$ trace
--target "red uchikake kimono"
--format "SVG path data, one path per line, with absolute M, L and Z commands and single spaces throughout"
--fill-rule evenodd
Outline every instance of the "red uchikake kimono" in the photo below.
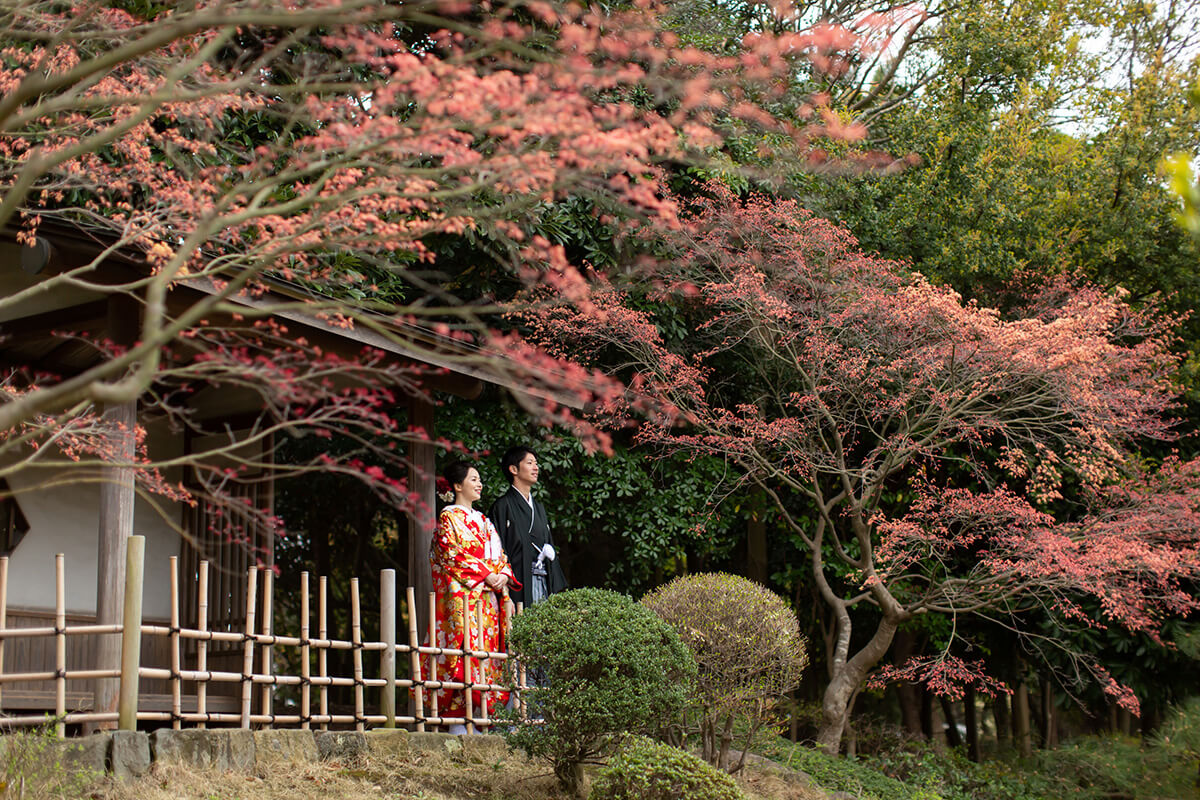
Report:
M 517 586 L 498 534 L 491 522 L 482 512 L 453 504 L 442 510 L 430 554 L 433 589 L 436 595 L 436 647 L 459 649 L 463 647 L 463 610 L 466 605 L 470 620 L 471 638 L 467 649 L 494 652 L 505 652 L 503 599 L 483 582 L 489 573 L 498 572 L 507 575 L 512 586 Z M 504 661 L 470 658 L 472 683 L 503 683 Z M 460 689 L 436 689 L 439 717 L 465 717 L 465 692 Z M 437 680 L 464 682 L 464 660 L 460 655 L 437 655 Z M 508 692 L 489 692 L 486 713 L 489 718 L 508 701 Z M 473 716 L 482 716 L 483 693 L 476 690 L 473 694 Z M 477 611 L 482 608 L 483 628 L 479 631 Z M 429 673 L 428 657 L 423 662 L 423 671 Z M 426 714 L 431 715 L 430 701 L 426 700 Z

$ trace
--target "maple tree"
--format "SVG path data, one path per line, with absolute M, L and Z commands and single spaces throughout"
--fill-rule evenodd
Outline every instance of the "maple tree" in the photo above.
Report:
M 418 502 L 385 466 L 403 461 L 403 444 L 425 436 L 390 416 L 399 396 L 425 393 L 423 357 L 518 384 L 526 409 L 545 421 L 568 417 L 554 399 L 592 400 L 618 390 L 615 381 L 487 328 L 488 302 L 455 296 L 427 241 L 434 236 L 468 238 L 501 255 L 521 283 L 546 285 L 579 300 L 587 288 L 560 248 L 533 234 L 548 202 L 570 195 L 592 197 L 636 220 L 675 224 L 675 203 L 664 190 L 663 162 L 707 159 L 729 127 L 770 129 L 801 154 L 815 137 L 856 135 L 814 103 L 789 124 L 766 115 L 757 104 L 781 92 L 796 60 L 832 59 L 857 40 L 832 26 L 747 36 L 735 51 L 718 56 L 685 45 L 658 23 L 657 9 L 642 3 L 612 11 L 535 2 L 514 3 L 213 0 L 131 13 L 106 2 L 60 4 L 30 0 L 4 5 L 0 60 L 0 222 L 35 250 L 39 231 L 70 229 L 93 241 L 90 258 L 49 269 L 31 288 L 0 298 L 0 313 L 12 317 L 29 298 L 61 290 L 130 298 L 137 329 L 120 343 L 62 331 L 102 356 L 85 369 L 61 375 L 32 363 L 9 367 L 0 386 L 0 451 L 10 472 L 31 465 L 84 467 L 117 464 L 135 471 L 142 490 L 189 502 L 192 490 L 164 479 L 162 469 L 187 465 L 204 470 L 211 495 L 259 467 L 276 474 L 316 469 L 356 473 L 401 509 Z M 152 457 L 140 425 L 104 411 L 137 400 L 177 426 L 197 426 L 188 396 L 203 384 L 245 392 L 263 412 L 249 425 L 251 441 L 282 433 L 346 434 L 358 447 L 286 467 L 253 457 L 232 438 L 181 460 Z M 411 360 L 398 362 L 369 347 L 360 358 L 336 356 L 287 327 L 287 318 L 360 332 L 401 347 Z M 137 266 L 115 277 L 105 266 L 114 259 Z M 596 431 L 591 446 L 605 448 L 607 435 Z
M 601 279 L 585 307 L 535 292 L 528 299 L 535 309 L 516 312 L 542 344 L 558 355 L 624 364 L 629 391 L 596 409 L 601 420 L 622 425 L 632 412 L 647 414 L 637 431 L 640 442 L 676 452 L 719 457 L 736 466 L 734 483 L 760 488 L 804 547 L 813 578 L 837 624 L 819 742 L 837 750 L 853 697 L 883 658 L 899 626 L 918 615 L 977 616 L 1007 624 L 1019 635 L 1036 635 L 1019 624 L 1022 614 L 1039 608 L 1063 625 L 1116 625 L 1157 637 L 1164 617 L 1189 614 L 1200 604 L 1191 590 L 1200 570 L 1200 464 L 1171 458 L 1152 468 L 1136 456 L 1139 442 L 1170 438 L 1177 358 L 1171 351 L 1173 318 L 1132 307 L 1122 294 L 1052 280 L 1009 315 L 978 306 L 892 262 L 864 254 L 846 231 L 787 202 L 756 197 L 743 201 L 714 184 L 661 245 L 671 256 L 656 269 L 657 288 L 650 299 L 689 315 L 689 336 L 664 338 L 649 305 L 627 286 Z M 953 631 L 943 653 L 884 670 L 876 679 L 918 679 L 936 691 L 960 697 L 964 684 L 989 694 L 1008 688 L 950 653 Z M 1092 653 L 1071 653 L 1121 705 L 1136 710 L 1137 698 L 1110 678 Z M 874 629 L 854 638 L 851 609 L 874 608 Z M 1087 615 L 1083 598 L 1098 600 L 1099 616 Z

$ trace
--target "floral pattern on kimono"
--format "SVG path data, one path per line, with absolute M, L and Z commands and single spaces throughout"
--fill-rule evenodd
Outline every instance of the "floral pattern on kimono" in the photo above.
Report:
M 503 617 L 502 599 L 483 582 L 493 572 L 505 574 L 517 586 L 496 529 L 482 512 L 453 504 L 442 511 L 430 553 L 433 589 L 435 593 L 436 641 L 433 646 L 463 650 L 463 625 L 464 605 L 469 616 L 471 633 L 468 649 L 504 653 L 506 621 Z M 472 682 L 498 684 L 504 681 L 504 661 L 469 658 Z M 453 653 L 435 656 L 436 674 L 426 676 L 437 680 L 464 682 L 464 658 Z M 435 691 L 438 702 L 438 717 L 465 717 L 465 691 L 460 689 L 440 689 Z M 488 692 L 487 717 L 507 703 L 509 692 Z M 483 692 L 473 691 L 473 716 L 481 716 Z M 482 610 L 483 626 L 479 629 L 477 608 Z M 425 713 L 432 715 L 428 699 Z M 423 665 L 428 672 L 428 660 Z

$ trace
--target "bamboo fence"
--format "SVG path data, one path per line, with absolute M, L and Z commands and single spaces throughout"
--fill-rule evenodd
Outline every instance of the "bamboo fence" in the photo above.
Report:
M 54 627 L 7 628 L 8 557 L 0 557 L 0 727 L 40 726 L 47 723 L 47 714 L 3 716 L 3 686 L 18 682 L 52 682 L 56 691 L 52 721 L 61 739 L 68 724 L 117 722 L 120 729 L 136 729 L 138 722 L 170 723 L 172 727 L 219 725 L 314 728 L 413 725 L 418 732 L 463 723 L 471 733 L 497 724 L 487 716 L 488 696 L 494 691 L 526 690 L 524 668 L 517 667 L 517 687 L 473 681 L 471 675 L 482 675 L 480 663 L 509 660 L 508 653 L 471 649 L 472 637 L 482 626 L 482 609 L 463 613 L 464 649 L 436 647 L 434 595 L 430 593 L 427 645 L 420 644 L 414 589 L 407 587 L 407 642 L 397 642 L 396 573 L 390 569 L 381 571 L 380 641 L 363 641 L 359 579 L 350 580 L 350 641 L 329 638 L 328 580 L 322 575 L 317 582 L 316 638 L 310 638 L 310 573 L 301 573 L 299 635 L 282 635 L 273 630 L 274 575 L 271 569 L 248 568 L 246 576 L 246 611 L 244 631 L 209 630 L 207 615 L 210 564 L 200 561 L 196 575 L 197 617 L 195 628 L 180 625 L 180 580 L 177 557 L 170 558 L 170 625 L 142 623 L 144 537 L 134 536 L 128 539 L 124 624 L 66 625 L 65 560 L 61 553 L 55 557 L 56 602 Z M 122 635 L 122 656 L 120 669 L 67 669 L 67 636 Z M 35 672 L 5 672 L 5 642 L 20 638 L 53 637 L 55 641 L 55 670 Z M 118 711 L 71 711 L 66 706 L 67 680 L 120 679 Z M 138 709 L 138 685 L 141 678 L 166 680 L 170 687 L 170 712 Z M 219 683 L 240 684 L 240 713 L 208 711 L 208 686 Z M 208 667 L 209 643 L 242 644 L 241 671 L 215 671 Z M 165 637 L 169 643 L 169 668 L 141 666 L 141 644 L 143 637 Z M 439 717 L 437 693 L 440 688 L 464 692 L 466 717 Z M 442 654 L 464 658 L 464 681 L 439 679 L 437 657 Z M 298 652 L 299 676 L 275 672 L 275 648 L 293 648 Z M 329 691 L 336 687 L 347 687 L 353 694 L 353 714 L 330 712 Z M 288 713 L 274 713 L 277 687 L 298 687 L 298 707 Z M 351 651 L 352 676 L 330 674 L 328 655 L 332 651 Z M 379 654 L 379 678 L 364 677 L 366 654 Z M 412 714 L 396 713 L 396 692 L 410 693 Z M 195 711 L 184 711 L 184 682 L 195 683 Z M 195 642 L 194 669 L 184 666 L 184 642 Z M 408 657 L 409 678 L 396 678 L 396 659 Z M 368 690 L 379 697 L 377 707 L 368 712 Z M 256 687 L 259 693 L 258 710 L 252 708 Z M 258 618 L 260 587 L 263 615 Z

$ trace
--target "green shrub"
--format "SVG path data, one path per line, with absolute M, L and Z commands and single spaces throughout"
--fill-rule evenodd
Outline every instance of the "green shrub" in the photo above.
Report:
M 590 794 L 591 800 L 743 800 L 743 795 L 730 776 L 683 750 L 640 736 L 629 736 L 621 744 L 619 749 L 599 775 Z
M 1192 698 L 1170 712 L 1155 739 L 1155 749 L 1165 754 L 1168 760 L 1173 766 L 1178 765 L 1182 782 L 1186 782 L 1189 774 L 1200 797 L 1200 698 Z
M 1075 796 L 1051 776 L 1025 769 L 1006 760 L 986 760 L 979 763 L 971 762 L 961 750 L 940 748 L 927 741 L 909 740 L 902 747 L 883 751 L 862 761 L 863 765 L 874 769 L 909 786 L 919 786 L 938 793 L 945 800 L 1062 800 Z
M 944 800 L 943 796 L 930 786 L 906 783 L 886 775 L 866 763 L 852 759 L 828 754 L 819 749 L 778 738 L 759 749 L 760 753 L 784 766 L 808 773 L 824 790 L 845 792 L 860 800 Z
M 104 777 L 103 773 L 81 766 L 72 751 L 80 745 L 78 740 L 58 740 L 52 723 L 48 721 L 45 727 L 0 735 L 0 798 L 75 798 L 88 796 L 90 788 Z
M 1100 800 L 1120 796 L 1142 800 L 1155 800 L 1196 797 L 1196 761 L 1174 747 L 1174 742 L 1164 742 L 1163 731 L 1156 742 L 1148 746 L 1136 737 L 1109 735 L 1079 737 L 1055 750 L 1038 752 L 1035 757 L 1035 765 L 1039 772 L 1054 775 L 1063 786 L 1057 796 L 1093 800 Z
M 673 627 L 693 653 L 698 669 L 695 697 L 696 719 L 687 732 L 699 734 L 703 756 L 711 764 L 735 771 L 742 766 L 744 758 L 730 765 L 728 755 L 735 736 L 744 754 L 758 729 L 774 719 L 776 707 L 799 681 L 808 660 L 805 643 L 795 614 L 778 595 L 745 578 L 723 573 L 684 575 L 646 595 L 642 602 Z
M 682 709 L 694 681 L 696 668 L 692 657 L 673 630 L 650 611 L 623 594 L 606 590 L 582 589 L 559 593 L 516 617 L 510 637 L 510 649 L 530 673 L 544 676 L 544 686 L 525 694 L 529 721 L 515 725 L 504 734 L 511 744 L 530 755 L 550 761 L 563 787 L 578 792 L 582 784 L 582 764 L 597 762 L 621 733 L 646 731 Z

